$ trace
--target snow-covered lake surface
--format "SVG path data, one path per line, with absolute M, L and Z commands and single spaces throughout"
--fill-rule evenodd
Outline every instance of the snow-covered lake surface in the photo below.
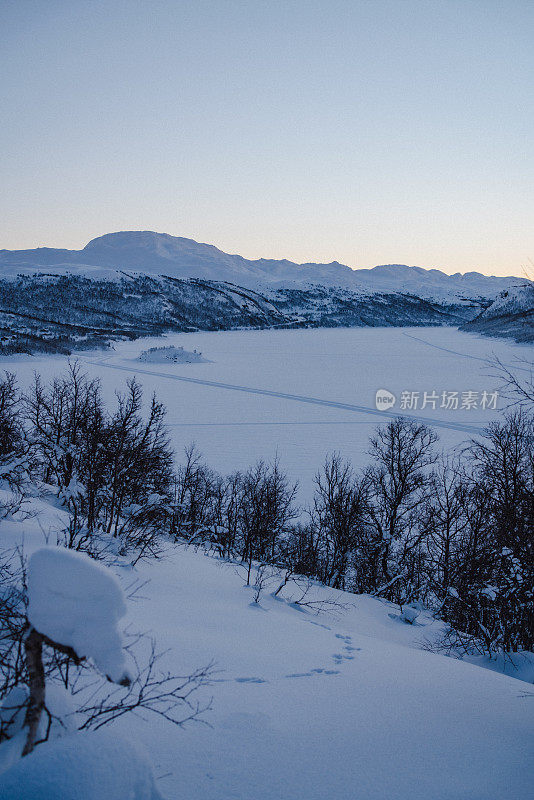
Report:
M 113 352 L 82 353 L 78 356 L 88 373 L 101 377 L 109 401 L 130 376 L 136 375 L 148 397 L 154 390 L 167 407 L 171 437 L 177 453 L 194 440 L 212 467 L 224 472 L 245 468 L 260 458 L 268 460 L 278 454 L 282 466 L 301 484 L 301 498 L 311 497 L 313 476 L 329 452 L 338 451 L 358 465 L 365 463 L 369 437 L 376 425 L 390 417 L 376 413 L 375 394 L 380 388 L 394 393 L 398 402 L 387 414 L 406 413 L 436 425 L 442 447 L 450 448 L 463 442 L 499 413 L 490 408 L 480 409 L 482 393 L 494 391 L 500 384 L 488 362 L 494 354 L 511 366 L 517 358 L 532 358 L 532 347 L 464 333 L 448 328 L 353 328 L 349 329 L 275 330 L 180 334 L 116 344 Z M 21 385 L 26 385 L 37 370 L 47 377 L 61 370 L 67 361 L 62 357 L 27 357 L 0 361 L 0 366 L 17 372 Z M 149 347 L 174 346 L 202 352 L 209 363 L 187 364 L 144 364 L 135 360 Z M 460 406 L 463 392 L 477 392 L 478 408 L 441 409 L 443 392 L 459 392 Z M 400 409 L 401 392 L 419 392 L 418 409 Z M 424 392 L 437 393 L 436 409 L 431 402 L 422 410 Z

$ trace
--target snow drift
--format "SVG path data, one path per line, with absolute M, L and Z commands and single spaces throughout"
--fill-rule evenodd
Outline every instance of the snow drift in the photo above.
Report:
M 139 745 L 113 733 L 101 732 L 89 734 L 79 734 L 60 740 L 43 744 L 31 754 L 18 762 L 0 777 L 0 800 L 162 800 L 161 795 L 157 790 L 150 762 L 146 753 Z

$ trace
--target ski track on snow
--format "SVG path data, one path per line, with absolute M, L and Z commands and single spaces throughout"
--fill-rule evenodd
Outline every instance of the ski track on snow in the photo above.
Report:
M 495 369 L 496 367 L 492 360 L 487 358 L 457 351 L 438 345 L 416 336 L 403 332 L 403 335 L 414 340 L 424 344 L 432 348 L 451 354 L 465 358 L 480 361 L 486 364 L 486 365 Z M 532 371 L 527 367 L 523 367 L 516 364 L 512 365 L 505 364 L 505 366 L 512 371 L 517 370 L 529 373 Z
M 378 417 L 383 420 L 391 420 L 401 416 L 414 421 L 421 422 L 433 427 L 443 428 L 473 435 L 480 434 L 484 426 L 462 423 L 457 423 L 416 415 L 402 414 L 375 409 L 371 407 L 357 405 L 319 398 L 286 393 L 271 390 L 249 387 L 202 379 L 164 373 L 114 364 L 109 364 L 104 361 L 93 361 L 88 359 L 87 363 L 100 367 L 123 371 L 133 374 L 144 374 L 165 379 L 229 390 L 290 400 L 297 402 L 318 405 Z

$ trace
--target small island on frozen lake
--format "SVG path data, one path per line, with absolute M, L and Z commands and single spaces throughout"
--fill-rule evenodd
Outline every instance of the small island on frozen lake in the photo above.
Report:
M 168 362 L 177 363 L 205 363 L 207 360 L 196 349 L 192 351 L 187 351 L 182 347 L 170 346 L 154 347 L 141 353 L 137 360 L 147 363 L 164 363 Z

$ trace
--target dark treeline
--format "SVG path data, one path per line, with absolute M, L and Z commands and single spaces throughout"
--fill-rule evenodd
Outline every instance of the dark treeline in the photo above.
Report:
M 53 485 L 71 520 L 60 542 L 100 558 L 112 546 L 117 553 L 133 553 L 133 560 L 159 553 L 163 540 L 187 541 L 247 565 L 249 578 L 254 563 L 271 564 L 291 575 L 303 575 L 336 589 L 374 594 L 401 605 L 423 603 L 449 624 L 448 646 L 487 653 L 512 652 L 534 648 L 534 423 L 529 409 L 517 407 L 452 456 L 437 451 L 437 435 L 426 425 L 401 417 L 379 427 L 369 442 L 367 466 L 357 471 L 337 454 L 330 454 L 316 476 L 313 502 L 307 510 L 297 507 L 296 489 L 278 464 L 261 462 L 245 471 L 223 476 L 210 469 L 193 446 L 186 450 L 185 462 L 176 468 L 164 424 L 165 410 L 154 396 L 144 413 L 141 387 L 131 379 L 111 411 L 104 406 L 99 380 L 89 380 L 75 363 L 66 375 L 46 383 L 37 377 L 32 388 L 22 397 L 10 375 L 0 382 L 0 475 L 12 490 L 13 500 L 3 506 L 4 515 L 23 507 L 25 480 Z

